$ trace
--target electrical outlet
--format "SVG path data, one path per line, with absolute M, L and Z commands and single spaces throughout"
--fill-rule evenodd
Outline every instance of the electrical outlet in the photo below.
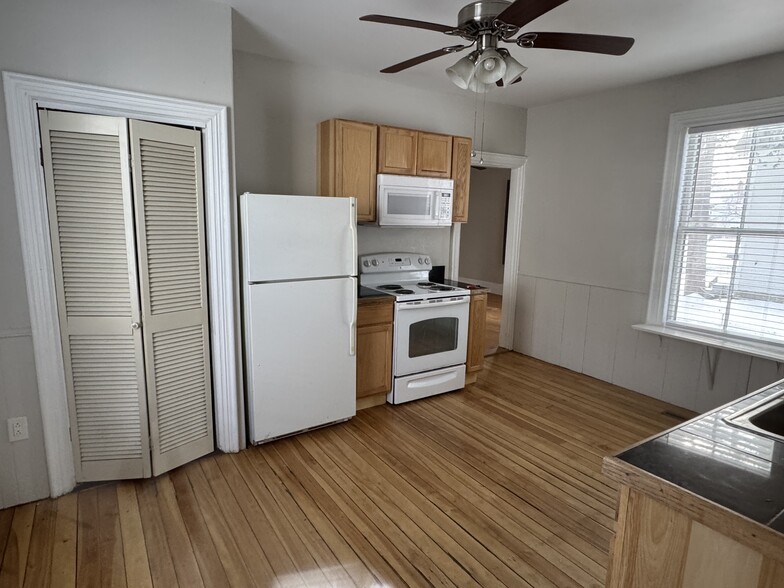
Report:
M 23 440 L 29 438 L 27 417 L 8 418 L 8 431 L 9 441 L 12 442 Z

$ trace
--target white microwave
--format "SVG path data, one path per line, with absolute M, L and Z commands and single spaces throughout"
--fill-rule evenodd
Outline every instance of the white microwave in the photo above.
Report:
M 385 174 L 377 174 L 377 209 L 378 225 L 383 226 L 410 227 L 451 227 L 454 186 L 453 180 L 446 179 Z

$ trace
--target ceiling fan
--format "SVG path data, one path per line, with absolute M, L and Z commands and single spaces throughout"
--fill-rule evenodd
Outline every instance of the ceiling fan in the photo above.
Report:
M 513 43 L 523 48 L 539 48 L 569 50 L 611 55 L 624 55 L 634 43 L 634 38 L 601 35 L 553 32 L 525 32 L 514 38 L 525 25 L 567 1 L 566 0 L 481 0 L 464 6 L 458 13 L 457 26 L 451 26 L 410 19 L 373 14 L 364 16 L 359 20 L 430 30 L 465 39 L 470 43 L 447 46 L 382 69 L 381 73 L 395 73 L 441 56 L 458 52 L 476 45 L 476 49 L 446 70 L 449 77 L 459 87 L 482 93 L 494 85 L 502 87 L 519 82 L 527 68 L 513 58 L 507 49 L 498 47 L 499 43 Z

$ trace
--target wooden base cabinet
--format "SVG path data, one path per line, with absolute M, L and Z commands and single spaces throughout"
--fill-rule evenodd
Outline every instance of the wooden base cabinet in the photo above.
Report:
M 337 119 L 331 119 L 318 124 L 317 183 L 318 194 L 324 196 L 349 197 L 357 197 L 357 221 L 362 222 L 374 222 L 376 218 L 376 190 L 377 144 L 378 130 L 375 124 L 364 123 Z
M 387 394 L 392 388 L 393 307 L 394 301 L 392 297 L 360 299 L 358 303 L 357 322 L 357 336 L 356 359 L 357 367 L 356 378 L 357 410 L 385 403 Z
M 469 325 L 466 367 L 466 382 L 471 383 L 475 382 L 477 377 L 477 373 L 483 369 L 484 363 L 487 297 L 487 290 L 473 290 L 471 295 L 469 313 Z

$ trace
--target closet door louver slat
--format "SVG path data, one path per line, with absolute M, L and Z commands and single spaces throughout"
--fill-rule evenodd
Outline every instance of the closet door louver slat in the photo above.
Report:
M 132 120 L 130 130 L 138 237 L 145 359 L 147 374 L 153 474 L 157 475 L 208 453 L 214 450 L 206 277 L 203 193 L 201 162 L 201 134 L 197 131 Z
M 127 120 L 123 119 L 42 110 L 39 115 L 45 171 L 47 198 L 65 371 L 77 481 L 85 481 L 143 477 L 151 475 L 146 393 L 141 334 L 130 325 L 140 320 L 136 268 L 130 176 L 126 162 L 128 158 Z

